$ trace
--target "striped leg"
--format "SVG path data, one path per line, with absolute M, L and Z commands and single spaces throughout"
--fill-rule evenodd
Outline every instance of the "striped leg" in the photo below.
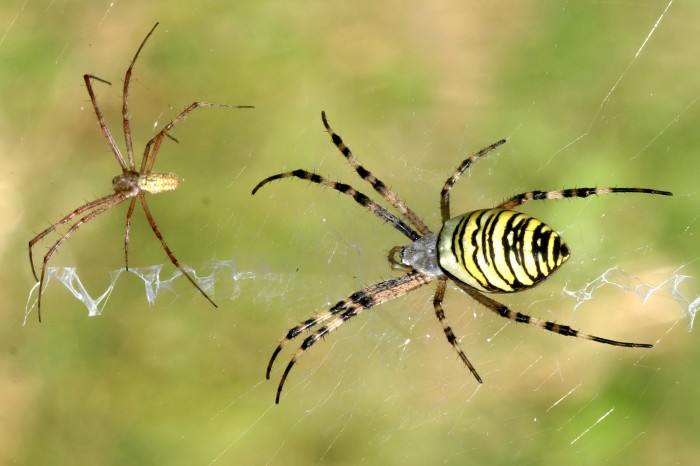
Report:
M 503 139 L 495 143 L 482 149 L 478 152 L 465 159 L 455 171 L 447 180 L 441 191 L 441 209 L 442 221 L 443 223 L 450 218 L 449 192 L 461 176 L 472 164 L 485 155 L 506 142 L 507 140 Z
M 532 191 L 516 195 L 497 206 L 499 208 L 510 210 L 527 202 L 533 200 L 555 199 L 568 198 L 585 198 L 593 195 L 597 195 L 615 193 L 642 193 L 672 196 L 672 192 L 643 188 L 615 188 L 609 187 L 607 188 L 576 188 L 553 191 Z
M 440 278 L 438 282 L 437 289 L 434 297 L 433 304 L 436 316 L 441 324 L 448 341 L 457 352 L 460 358 L 469 369 L 472 374 L 479 383 L 483 383 L 481 378 L 459 345 L 458 341 L 451 328 L 447 322 L 442 305 L 446 289 L 447 279 L 445 278 Z
M 627 342 L 623 342 L 604 338 L 588 334 L 581 333 L 567 325 L 563 325 L 548 321 L 510 310 L 508 307 L 484 295 L 473 288 L 461 283 L 454 281 L 455 284 L 474 299 L 500 316 L 514 321 L 520 323 L 530 324 L 542 329 L 562 335 L 574 337 L 615 346 L 628 347 L 651 348 L 653 344 Z
M 307 180 L 313 183 L 329 187 L 352 197 L 358 203 L 391 225 L 414 242 L 421 237 L 408 225 L 364 194 L 358 191 L 351 186 L 346 184 L 333 181 L 311 172 L 302 169 L 298 169 L 291 172 L 282 173 L 268 177 L 256 185 L 252 192 L 253 196 L 263 186 L 268 183 L 275 180 L 291 177 L 295 177 Z
M 433 278 L 415 271 L 374 285 L 359 291 L 339 302 L 331 309 L 314 317 L 291 329 L 275 350 L 268 366 L 266 377 L 269 379 L 272 364 L 282 348 L 292 339 L 299 335 L 303 330 L 311 328 L 320 323 L 333 318 L 327 325 L 321 327 L 312 334 L 305 338 L 300 347 L 295 353 L 286 367 L 279 383 L 276 396 L 276 401 L 278 405 L 284 384 L 292 368 L 301 355 L 318 341 L 350 319 L 356 316 L 362 311 L 399 297 L 432 281 Z
M 402 200 L 394 193 L 380 180 L 373 175 L 370 171 L 363 167 L 342 140 L 340 136 L 334 133 L 327 120 L 325 112 L 322 112 L 322 121 L 327 131 L 331 136 L 333 142 L 351 165 L 362 178 L 371 184 L 373 188 L 395 208 L 399 211 L 406 220 L 411 224 L 423 235 L 430 233 L 429 229 L 412 210 L 408 208 Z

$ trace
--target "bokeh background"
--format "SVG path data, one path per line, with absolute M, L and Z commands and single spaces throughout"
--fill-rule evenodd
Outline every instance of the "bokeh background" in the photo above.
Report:
M 700 41 L 700 4 L 691 1 L 603 2 L 594 1 L 296 2 L 265 1 L 97 2 L 8 0 L 0 5 L 0 210 L 1 297 L 0 332 L 0 464 L 594 464 L 697 464 L 700 454 L 699 348 L 690 313 L 700 291 L 698 258 L 700 66 L 695 47 Z M 365 165 L 386 182 L 432 227 L 439 228 L 438 191 L 455 166 L 472 152 L 505 136 L 509 144 L 473 168 L 453 190 L 453 213 L 489 206 L 521 191 L 597 185 L 654 187 L 674 191 L 674 198 L 628 195 L 546 202 L 522 207 L 562 232 L 574 253 L 570 263 L 536 290 L 498 298 L 515 309 L 613 339 L 657 343 L 652 351 L 616 348 L 565 338 L 502 320 L 454 289 L 447 290 L 446 315 L 486 383 L 479 387 L 453 354 L 432 312 L 432 286 L 363 314 L 308 351 L 292 372 L 278 407 L 273 402 L 281 370 L 296 343 L 283 352 L 269 382 L 263 376 L 270 354 L 288 328 L 364 286 L 395 275 L 386 264 L 386 252 L 405 239 L 341 194 L 297 180 L 273 183 L 251 198 L 250 190 L 262 177 L 300 167 L 352 184 L 369 194 L 371 189 L 351 171 L 321 128 L 321 109 Z M 154 217 L 178 259 L 212 281 L 215 310 L 182 278 L 172 280 L 149 306 L 142 280 L 130 273 L 120 275 L 100 317 L 88 317 L 86 307 L 55 280 L 45 290 L 42 323 L 24 312 L 33 282 L 25 250 L 29 238 L 85 201 L 109 193 L 118 168 L 100 132 L 81 75 L 94 73 L 114 84 L 95 86 L 99 104 L 120 145 L 121 82 L 137 46 L 156 21 L 161 22 L 136 64 L 130 96 L 133 135 L 138 154 L 153 133 L 193 100 L 256 105 L 256 110 L 199 109 L 172 131 L 180 144 L 165 140 L 155 168 L 184 177 L 180 190 L 148 198 Z M 75 267 L 82 284 L 95 297 L 110 286 L 110 273 L 122 267 L 125 205 L 80 229 L 54 256 L 52 267 Z M 162 281 L 174 271 L 139 210 L 132 227 L 131 260 L 135 268 L 163 264 Z

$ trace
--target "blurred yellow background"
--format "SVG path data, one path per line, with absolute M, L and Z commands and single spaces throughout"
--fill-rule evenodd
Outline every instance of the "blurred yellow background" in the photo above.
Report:
M 10 0 L 0 5 L 0 148 L 4 161 L 0 174 L 2 282 L 0 377 L 0 464 L 595 464 L 695 464 L 700 456 L 699 350 L 687 311 L 700 292 L 698 258 L 700 67 L 694 44 L 700 43 L 700 6 L 694 2 L 646 3 L 502 1 L 390 2 L 70 2 L 33 3 Z M 290 373 L 279 407 L 273 401 L 282 368 L 298 343 L 284 349 L 268 382 L 263 374 L 272 351 L 287 329 L 367 285 L 396 275 L 387 265 L 386 252 L 406 239 L 343 195 L 299 180 L 274 182 L 251 198 L 251 187 L 270 174 L 301 167 L 350 184 L 372 196 L 371 188 L 350 169 L 322 129 L 321 109 L 362 163 L 397 192 L 434 230 L 439 228 L 439 192 L 447 176 L 471 153 L 503 137 L 509 142 L 465 175 L 452 192 L 453 214 L 490 206 L 525 190 L 593 186 L 646 187 L 673 191 L 675 197 L 620 195 L 529 204 L 523 208 L 561 232 L 572 250 L 570 263 L 534 291 L 497 298 L 512 308 L 605 337 L 658 344 L 651 350 L 613 348 L 555 335 L 502 320 L 451 287 L 445 302 L 446 316 L 486 383 L 479 387 L 446 342 L 431 306 L 433 285 L 363 314 L 309 350 Z M 99 129 L 81 75 L 91 72 L 114 85 L 95 84 L 98 103 L 121 149 L 121 83 L 136 48 L 156 21 L 160 23 L 135 66 L 129 102 L 136 154 L 154 133 L 193 100 L 257 106 L 254 110 L 198 109 L 171 132 L 180 142 L 163 141 L 155 171 L 177 173 L 183 180 L 178 191 L 149 197 L 149 205 L 160 230 L 180 261 L 204 276 L 214 271 L 215 310 L 183 278 L 175 279 L 149 306 L 142 279 L 122 273 L 100 316 L 89 318 L 84 305 L 53 280 L 43 296 L 41 325 L 33 312 L 22 326 L 27 298 L 33 282 L 26 251 L 27 240 L 84 202 L 109 193 L 119 169 Z M 50 266 L 73 268 L 94 298 L 110 285 L 110 273 L 123 266 L 124 205 L 81 228 L 53 257 Z M 130 259 L 134 268 L 164 264 L 161 279 L 168 280 L 174 270 L 138 208 L 132 223 Z M 51 242 L 49 238 L 36 248 L 37 263 Z

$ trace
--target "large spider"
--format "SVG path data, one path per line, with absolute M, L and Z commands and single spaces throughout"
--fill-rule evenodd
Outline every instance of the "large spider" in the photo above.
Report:
M 349 185 L 332 181 L 316 174 L 300 169 L 271 176 L 261 181 L 253 190 L 253 194 L 270 181 L 290 177 L 295 177 L 332 188 L 349 196 L 410 239 L 413 243 L 392 248 L 387 257 L 393 268 L 404 270 L 404 275 L 381 282 L 356 292 L 340 301 L 332 307 L 290 329 L 274 351 L 267 367 L 265 378 L 269 379 L 273 363 L 284 346 L 303 332 L 322 323 L 327 323 L 305 338 L 284 371 L 277 389 L 276 404 L 280 399 L 282 388 L 293 366 L 303 353 L 319 340 L 364 310 L 404 295 L 435 280 L 438 284 L 433 301 L 435 314 L 442 326 L 448 341 L 479 383 L 482 379 L 459 345 L 458 341 L 446 320 L 442 305 L 448 280 L 477 301 L 500 316 L 521 323 L 527 323 L 551 332 L 616 346 L 650 348 L 652 344 L 621 342 L 579 332 L 566 325 L 557 324 L 511 310 L 483 293 L 508 293 L 520 291 L 537 285 L 568 259 L 570 251 L 558 234 L 542 222 L 512 209 L 532 200 L 554 199 L 575 197 L 584 198 L 592 195 L 614 193 L 645 193 L 671 196 L 670 192 L 641 188 L 579 188 L 554 191 L 532 191 L 516 195 L 493 208 L 478 210 L 454 217 L 450 216 L 449 192 L 466 169 L 479 159 L 507 141 L 501 140 L 481 150 L 463 161 L 445 183 L 440 194 L 442 225 L 439 233 L 432 232 L 400 198 L 361 164 L 330 126 L 323 111 L 322 121 L 333 142 L 362 179 L 366 180 L 401 216 L 395 215 Z
M 128 90 L 133 67 L 144 45 L 158 25 L 157 22 L 146 36 L 137 50 L 125 74 L 123 92 L 122 120 L 128 160 L 127 164 L 102 116 L 92 86 L 92 79 L 110 85 L 111 83 L 89 73 L 83 76 L 100 128 L 123 172 L 112 179 L 112 185 L 115 192 L 82 205 L 37 235 L 29 241 L 29 259 L 34 277 L 40 283 L 37 302 L 37 315 L 41 322 L 41 300 L 47 263 L 63 242 L 69 238 L 80 226 L 131 198 L 127 213 L 124 245 L 125 255 L 125 266 L 128 271 L 128 248 L 131 219 L 137 200 L 139 200 L 153 232 L 160 241 L 171 262 L 208 301 L 216 307 L 212 299 L 206 294 L 177 260 L 158 229 L 146 202 L 145 193 L 155 194 L 177 189 L 180 179 L 173 173 L 153 173 L 152 171 L 158 151 L 165 136 L 172 138 L 168 133 L 183 118 L 198 107 L 253 108 L 253 106 L 216 104 L 204 102 L 194 102 L 168 123 L 146 144 L 140 168 L 136 170 L 131 134 L 128 106 Z M 86 212 L 87 213 L 72 224 L 68 229 L 50 248 L 43 259 L 40 277 L 36 274 L 32 254 L 33 246 L 61 225 Z

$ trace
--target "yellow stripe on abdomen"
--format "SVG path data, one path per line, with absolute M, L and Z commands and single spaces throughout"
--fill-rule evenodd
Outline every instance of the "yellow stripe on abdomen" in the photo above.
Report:
M 543 280 L 569 258 L 569 251 L 559 235 L 544 223 L 525 214 L 511 210 L 495 209 L 487 209 L 473 212 L 453 218 L 444 223 L 438 237 L 438 261 L 440 266 L 447 274 L 464 283 L 482 291 L 491 292 L 512 292 L 533 286 Z

